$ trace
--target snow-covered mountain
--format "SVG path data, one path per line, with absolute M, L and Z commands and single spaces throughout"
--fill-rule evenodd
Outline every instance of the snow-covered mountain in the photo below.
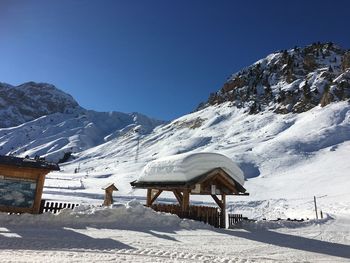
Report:
M 18 86 L 14 86 L 4 83 L 0 83 L 0 127 L 12 127 L 38 118 L 42 116 L 57 113 L 72 113 L 81 110 L 78 104 L 71 95 L 67 94 L 50 84 L 42 83 L 29 82 Z
M 321 198 L 320 205 L 325 212 L 336 213 L 350 213 L 350 181 L 348 177 L 350 144 L 349 64 L 347 52 L 331 44 L 316 44 L 309 47 L 275 53 L 232 76 L 223 88 L 230 86 L 227 90 L 221 89 L 196 111 L 167 123 L 152 120 L 139 114 L 101 113 L 81 109 L 71 112 L 50 114 L 14 127 L 0 128 L 0 153 L 5 154 L 11 152 L 21 156 L 38 154 L 56 160 L 71 152 L 74 158 L 68 158 L 61 166 L 62 172 L 49 174 L 45 183 L 44 194 L 46 198 L 94 201 L 100 203 L 104 195 L 101 186 L 114 181 L 118 187 L 118 201 L 130 200 L 131 196 L 142 199 L 146 194 L 141 190 L 132 190 L 129 183 L 138 177 L 143 167 L 151 160 L 170 155 L 187 152 L 218 152 L 226 155 L 237 163 L 245 173 L 247 180 L 245 187 L 251 195 L 247 197 L 235 197 L 230 204 L 231 209 L 251 217 L 313 217 L 313 195 Z M 315 63 L 307 63 L 310 52 L 315 52 Z M 267 76 L 270 90 L 269 96 L 263 83 Z M 288 62 L 293 56 L 293 66 L 288 66 Z M 174 198 L 170 195 L 162 194 L 162 198 Z M 196 198 L 198 202 L 211 200 Z M 243 84 L 236 85 L 238 78 Z
M 279 113 L 297 112 L 296 113 L 304 112 L 320 104 L 324 106 L 332 102 L 345 100 L 350 98 L 350 50 L 345 50 L 332 43 L 315 43 L 304 48 L 295 47 L 295 48 L 274 53 L 246 68 L 230 76 L 227 81 L 219 91 L 211 94 L 207 102 L 200 104 L 199 109 L 209 105 L 213 105 L 231 101 L 236 107 L 249 107 L 251 113 L 255 113 L 260 112 L 266 109 Z
M 79 153 L 74 161 L 61 166 L 64 172 L 52 175 L 53 180 L 47 179 L 48 196 L 56 198 L 61 194 L 75 196 L 79 199 L 85 197 L 101 199 L 103 194 L 99 187 L 114 181 L 118 186 L 120 196 L 146 196 L 141 190 L 133 191 L 129 183 L 138 177 L 143 167 L 150 161 L 161 157 L 184 152 L 218 152 L 230 157 L 240 166 L 245 173 L 247 180 L 245 187 L 251 193 L 250 197 L 234 197 L 236 209 L 249 210 L 243 212 L 250 216 L 280 217 L 300 215 L 300 211 L 291 205 L 294 201 L 303 203 L 303 212 L 308 211 L 305 216 L 313 216 L 312 201 L 313 195 L 324 196 L 322 206 L 324 211 L 333 212 L 337 211 L 350 212 L 350 183 L 347 172 L 350 168 L 348 160 L 350 149 L 350 106 L 348 102 L 331 103 L 325 107 L 318 106 L 304 113 L 276 114 L 268 110 L 252 116 L 247 108 L 237 109 L 228 102 L 215 106 L 210 106 L 197 112 L 181 117 L 168 124 L 156 127 L 150 134 L 142 135 L 131 133 Z M 73 173 L 78 167 L 80 172 Z
M 0 125 L 7 128 L 0 128 L 0 154 L 7 155 L 9 154 L 23 157 L 27 155 L 33 157 L 37 155 L 53 161 L 67 161 L 70 157 L 74 159 L 74 154 L 109 141 L 116 137 L 123 136 L 128 133 L 134 133 L 145 134 L 150 132 L 157 126 L 165 122 L 152 119 L 139 113 L 99 112 L 84 109 L 69 95 L 49 84 L 29 82 L 16 87 L 5 84 L 0 84 Z

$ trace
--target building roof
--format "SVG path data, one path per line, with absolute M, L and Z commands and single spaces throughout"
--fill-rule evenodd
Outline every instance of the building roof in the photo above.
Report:
M 58 164 L 45 161 L 44 160 L 36 159 L 23 158 L 10 156 L 1 156 L 0 154 L 0 165 L 4 165 L 20 167 L 33 168 L 43 169 L 52 170 L 56 170 L 56 171 L 60 170 Z
M 189 182 L 198 177 L 216 168 L 220 168 L 226 172 L 234 181 L 239 183 L 242 187 L 244 184 L 244 175 L 241 169 L 229 158 L 224 155 L 216 153 L 203 152 L 201 153 L 188 153 L 175 155 L 155 160 L 147 164 L 142 171 L 140 176 L 137 181 L 139 182 L 177 183 Z
M 236 181 L 230 176 L 221 168 L 215 168 L 215 169 L 195 177 L 190 180 L 184 181 L 170 181 L 166 182 L 154 181 L 155 182 L 147 181 L 134 181 L 130 183 L 132 187 L 139 188 L 143 188 L 166 189 L 175 189 L 188 188 L 192 188 L 198 183 L 203 183 L 210 180 L 214 177 L 218 176 L 222 178 L 224 182 L 225 186 L 228 186 L 231 193 L 226 193 L 229 194 L 235 193 L 236 194 L 242 193 L 246 193 L 246 189 L 242 185 Z
M 102 187 L 102 190 L 106 190 L 106 189 L 110 188 L 114 190 L 118 191 L 118 189 L 115 185 L 114 183 L 109 183 Z

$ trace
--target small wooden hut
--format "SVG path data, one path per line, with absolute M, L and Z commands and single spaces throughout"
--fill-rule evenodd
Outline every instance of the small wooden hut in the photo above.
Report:
M 226 201 L 226 195 L 247 195 L 246 190 L 243 186 L 244 180 L 243 172 L 228 158 L 222 155 L 211 153 L 198 153 L 194 154 L 186 154 L 168 158 L 160 159 L 150 163 L 145 167 L 139 180 L 130 183 L 135 188 L 140 188 L 147 189 L 147 200 L 146 205 L 151 206 L 164 190 L 172 192 L 180 205 L 183 212 L 189 211 L 190 206 L 190 195 L 208 195 L 212 197 L 220 209 L 221 214 L 220 219 L 220 226 L 225 227 Z M 165 176 L 164 173 L 170 173 Z
M 0 156 L 0 211 L 4 212 L 23 213 L 31 213 L 35 214 L 39 212 L 45 177 L 45 175 L 54 170 L 59 170 L 59 166 L 56 164 L 37 159 L 21 158 L 9 156 Z
M 104 190 L 105 190 L 105 194 L 103 206 L 108 206 L 113 204 L 113 191 L 118 191 L 118 188 L 113 184 L 115 183 L 110 183 L 106 185 L 101 189 Z

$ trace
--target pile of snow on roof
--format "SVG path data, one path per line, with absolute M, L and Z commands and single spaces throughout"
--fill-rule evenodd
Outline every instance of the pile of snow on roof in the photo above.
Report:
M 157 159 L 147 164 L 144 168 L 138 180 L 140 182 L 187 182 L 199 176 L 216 168 L 221 168 L 237 182 L 243 186 L 244 182 L 244 175 L 241 169 L 229 158 L 224 155 L 216 153 L 203 152 L 201 153 L 185 153 Z

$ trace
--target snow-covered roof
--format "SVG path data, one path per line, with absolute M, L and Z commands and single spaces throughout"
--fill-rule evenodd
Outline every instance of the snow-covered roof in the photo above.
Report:
M 55 171 L 59 171 L 60 170 L 59 166 L 55 163 L 48 162 L 43 160 L 35 159 L 24 158 L 9 156 L 4 156 L 0 155 L 0 165 L 7 165 L 17 167 L 24 167 L 33 168 L 46 169 Z
M 230 177 L 243 186 L 244 182 L 244 175 L 241 169 L 229 158 L 224 155 L 216 153 L 203 152 L 201 153 L 185 153 L 157 159 L 147 164 L 144 168 L 137 182 L 187 182 L 199 176 L 216 168 L 222 168 Z

